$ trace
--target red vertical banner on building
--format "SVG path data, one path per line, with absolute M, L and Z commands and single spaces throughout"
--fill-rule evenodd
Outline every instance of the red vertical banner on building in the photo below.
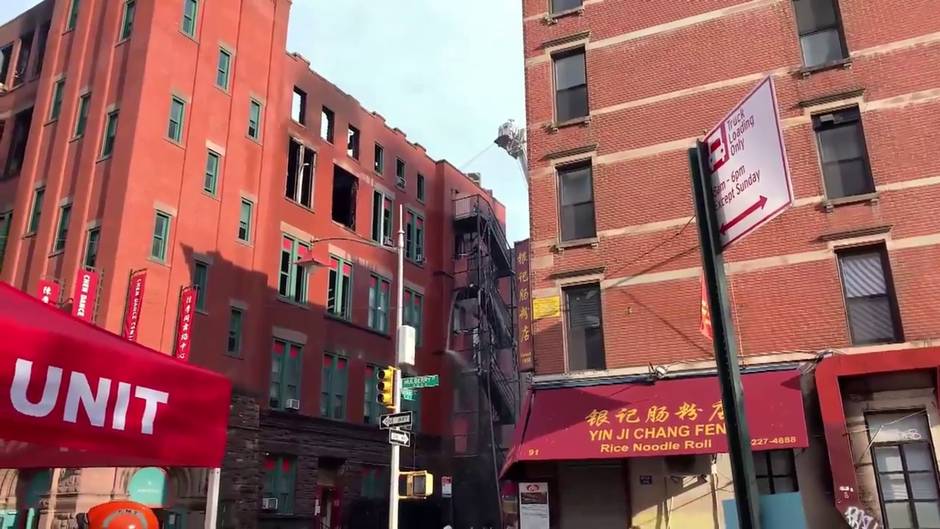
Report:
M 147 270 L 145 269 L 132 272 L 129 280 L 125 311 L 122 332 L 122 336 L 128 340 L 133 342 L 137 342 L 138 336 L 138 326 L 142 309 L 142 302 L 144 294 Z
M 534 369 L 531 303 L 531 293 L 529 271 L 530 249 L 530 240 L 525 240 L 515 244 L 515 258 L 516 296 L 517 345 L 518 351 L 518 370 L 527 371 Z
M 38 283 L 38 297 L 43 303 L 58 306 L 60 302 L 61 286 L 55 279 L 40 279 Z
M 94 322 L 95 308 L 99 279 L 99 274 L 95 271 L 83 269 L 79 269 L 76 275 L 73 294 L 72 305 L 72 315 L 89 322 Z
M 713 334 L 708 297 L 707 287 L 704 276 L 700 274 L 701 298 L 700 304 L 701 308 L 700 331 L 702 335 L 706 337 L 709 341 L 713 341 Z
M 181 289 L 179 308 L 178 322 L 174 355 L 178 359 L 185 362 L 189 362 L 191 345 L 192 328 L 197 296 L 197 288 L 193 286 L 188 286 Z

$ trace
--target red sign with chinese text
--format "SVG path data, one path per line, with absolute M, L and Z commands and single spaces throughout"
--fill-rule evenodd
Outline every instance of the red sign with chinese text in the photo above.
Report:
M 706 377 L 658 381 L 652 384 L 635 383 L 602 385 L 579 388 L 536 390 L 531 401 L 529 419 L 521 441 L 513 450 L 516 461 L 535 460 L 576 460 L 718 453 L 727 452 L 727 440 L 718 377 Z M 799 371 L 788 370 L 744 375 L 745 408 L 754 451 L 808 447 Z
M 192 331 L 197 295 L 197 288 L 193 286 L 182 288 L 180 299 L 176 345 L 174 355 L 177 359 L 185 362 L 189 361 L 190 355 Z
M 139 270 L 132 274 L 129 281 L 122 334 L 129 341 L 136 342 L 138 338 L 138 326 L 142 308 L 142 303 L 146 279 L 147 270 Z
M 519 371 L 528 371 L 534 369 L 533 346 L 531 312 L 531 293 L 529 272 L 530 243 L 528 239 L 515 244 L 515 267 L 517 294 L 516 299 L 517 304 L 516 311 L 517 330 L 518 366 Z
M 61 286 L 57 281 L 50 279 L 40 279 L 38 283 L 38 297 L 43 303 L 58 306 L 60 301 L 61 290 Z
M 704 337 L 710 341 L 714 340 L 709 304 L 707 287 L 703 273 L 700 277 L 701 293 L 701 305 L 700 328 L 700 332 Z
M 83 269 L 79 269 L 77 273 L 74 288 L 72 307 L 72 314 L 75 316 L 88 322 L 94 322 L 95 305 L 97 296 L 99 277 L 97 272 Z

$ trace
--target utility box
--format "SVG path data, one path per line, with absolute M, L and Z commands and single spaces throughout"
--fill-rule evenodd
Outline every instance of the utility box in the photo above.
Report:
M 397 342 L 396 346 L 397 356 L 400 365 L 415 367 L 416 337 L 416 330 L 413 326 L 404 325 L 399 328 L 397 335 Z

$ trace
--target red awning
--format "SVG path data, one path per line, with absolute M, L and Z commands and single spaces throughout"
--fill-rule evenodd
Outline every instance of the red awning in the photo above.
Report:
M 503 472 L 504 476 L 516 463 L 528 461 L 606 459 L 727 452 L 727 443 L 719 383 L 715 376 L 665 380 L 652 383 L 630 383 L 538 390 L 530 393 L 523 405 L 523 412 Z M 745 410 L 754 450 L 768 450 L 808 446 L 799 370 L 785 370 L 744 375 Z
M 142 466 L 220 467 L 224 455 L 231 386 L 225 377 L 181 362 L 72 317 L 0 282 L 0 468 Z

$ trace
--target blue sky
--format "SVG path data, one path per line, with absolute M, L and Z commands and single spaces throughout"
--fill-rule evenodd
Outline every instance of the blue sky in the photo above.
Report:
M 294 0 L 287 48 L 309 58 L 314 69 L 360 101 L 368 109 L 381 113 L 391 126 L 404 130 L 411 140 L 423 144 L 434 158 L 445 158 L 462 170 L 482 172 L 484 186 L 491 188 L 507 208 L 509 240 L 519 240 L 528 237 L 528 197 L 523 175 L 518 163 L 492 144 L 499 125 L 511 117 L 521 124 L 525 123 L 521 17 L 521 3 L 517 0 L 475 0 L 470 3 L 447 0 Z M 0 0 L 0 24 L 36 4 L 39 0 Z

